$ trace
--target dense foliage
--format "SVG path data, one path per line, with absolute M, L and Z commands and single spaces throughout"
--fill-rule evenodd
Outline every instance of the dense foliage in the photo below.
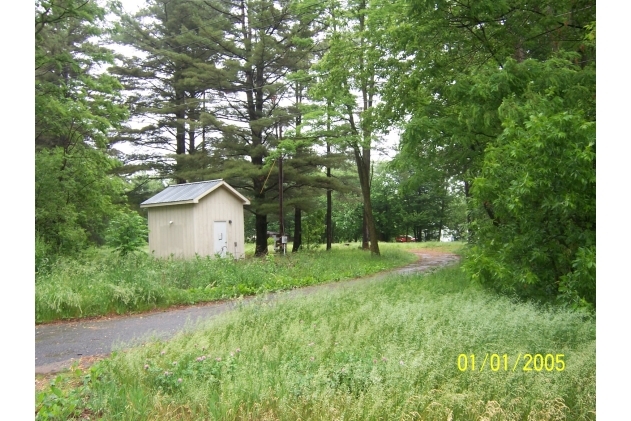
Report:
M 121 257 L 141 251 L 147 243 L 148 229 L 146 222 L 141 216 L 136 213 L 121 213 L 110 221 L 107 233 L 107 242 Z
M 472 246 L 465 267 L 475 279 L 506 292 L 545 299 L 560 297 L 566 302 L 589 307 L 595 305 L 595 7 L 594 1 L 533 3 L 521 0 L 467 2 L 398 2 L 384 5 L 388 11 L 377 16 L 388 29 L 382 38 L 391 52 L 382 59 L 382 76 L 386 83 L 381 117 L 386 121 L 400 123 L 404 128 L 398 164 L 418 171 L 421 180 L 437 169 L 463 186 L 468 205 L 469 240 Z
M 267 230 L 293 228 L 295 251 L 301 248 L 303 230 L 311 241 L 362 239 L 362 246 L 379 255 L 378 241 L 406 233 L 424 241 L 448 233 L 468 240 L 471 246 L 464 266 L 472 278 L 511 295 L 559 300 L 583 307 L 595 307 L 595 89 L 596 21 L 594 0 L 482 0 L 478 1 L 364 0 L 319 2 L 311 0 L 150 0 L 133 16 L 112 2 L 116 18 L 104 19 L 108 10 L 95 1 L 40 0 L 36 1 L 36 268 L 50 265 L 49 254 L 78 252 L 88 243 L 102 244 L 109 221 L 122 210 L 127 192 L 133 207 L 162 185 L 128 180 L 113 174 L 146 170 L 151 177 L 183 182 L 222 177 L 250 198 L 247 236 L 256 239 L 256 255 L 267 254 Z M 402 131 L 397 157 L 388 166 L 374 166 L 373 150 L 393 128 Z M 118 161 L 112 148 L 114 140 L 142 148 Z M 135 50 L 116 59 L 103 45 L 109 39 Z M 284 213 L 278 208 L 281 193 L 285 201 Z M 356 169 L 348 180 L 349 163 Z
M 583 69 L 564 59 L 551 59 L 544 62 L 529 60 L 522 63 L 508 62 L 500 77 L 510 80 L 521 94 L 512 96 L 504 100 L 498 111 L 504 130 L 494 143 L 486 148 L 482 171 L 473 184 L 473 197 L 478 206 L 486 209 L 489 217 L 481 220 L 475 226 L 476 242 L 470 253 L 468 266 L 474 276 L 500 289 L 512 290 L 525 295 L 549 296 L 559 294 L 572 303 L 595 305 L 596 294 L 595 285 L 596 204 L 595 194 L 595 71 L 590 67 Z
M 110 51 L 100 46 L 98 37 L 104 35 L 105 10 L 93 2 L 69 0 L 37 0 L 36 5 L 35 30 L 36 37 L 35 54 L 35 168 L 36 179 L 35 192 L 35 224 L 39 252 L 66 253 L 78 251 L 90 241 L 101 243 L 109 218 L 117 212 L 117 205 L 124 202 L 124 185 L 121 179 L 111 175 L 110 171 L 121 164 L 108 153 L 108 136 L 113 128 L 128 116 L 119 95 L 121 86 L 115 78 L 107 73 L 98 73 L 98 67 L 113 61 Z

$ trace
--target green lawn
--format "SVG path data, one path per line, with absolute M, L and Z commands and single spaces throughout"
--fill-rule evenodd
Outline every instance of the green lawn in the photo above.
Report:
M 63 419 L 73 412 L 102 420 L 508 420 L 595 420 L 595 318 L 563 309 L 545 309 L 497 295 L 470 283 L 458 266 L 427 275 L 397 276 L 298 299 L 248 305 L 214 320 L 195 332 L 183 334 L 167 342 L 156 342 L 124 352 L 119 352 L 92 367 L 87 373 L 66 374 L 55 381 L 55 388 L 38 393 L 39 419 L 56 409 Z M 541 364 L 527 364 L 525 354 L 541 355 Z M 463 358 L 465 354 L 469 365 L 463 372 Z M 475 370 L 471 370 L 471 354 L 475 359 Z

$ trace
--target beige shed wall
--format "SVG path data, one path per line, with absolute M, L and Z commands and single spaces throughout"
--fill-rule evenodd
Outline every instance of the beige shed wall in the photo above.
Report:
M 169 257 L 172 253 L 175 257 L 186 258 L 194 257 L 196 253 L 202 256 L 215 255 L 213 230 L 215 221 L 233 221 L 227 224 L 227 241 L 229 253 L 238 258 L 245 257 L 244 217 L 243 202 L 223 187 L 219 187 L 204 197 L 196 204 L 173 205 L 153 207 L 148 208 L 149 250 L 157 257 Z
M 244 257 L 245 249 L 244 244 L 245 240 L 244 233 L 244 213 L 242 201 L 236 197 L 225 188 L 221 186 L 200 200 L 198 204 L 194 206 L 195 224 L 195 241 L 197 253 L 202 256 L 211 255 L 215 254 L 214 248 L 213 233 L 214 221 L 233 221 L 227 224 L 227 238 L 228 250 L 234 257 L 239 258 Z
M 167 257 L 172 254 L 178 257 L 189 257 L 194 256 L 195 252 L 194 248 L 195 244 L 195 222 L 193 216 L 194 205 L 190 204 L 176 205 L 148 208 L 148 215 L 149 241 L 149 250 L 157 257 Z

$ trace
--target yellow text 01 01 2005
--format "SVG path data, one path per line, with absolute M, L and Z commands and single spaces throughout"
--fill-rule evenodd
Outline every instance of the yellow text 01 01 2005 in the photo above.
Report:
M 480 354 L 458 354 L 457 363 L 458 370 L 462 372 L 473 371 L 481 371 L 489 370 L 494 372 L 505 371 L 543 372 L 564 371 L 566 366 L 565 363 L 565 354 L 538 354 L 520 353 L 516 356 L 507 354 L 486 353 L 482 359 Z

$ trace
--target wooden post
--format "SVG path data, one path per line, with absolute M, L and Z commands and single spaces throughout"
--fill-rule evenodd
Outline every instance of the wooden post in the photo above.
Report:
M 281 151 L 279 159 L 279 214 L 279 226 L 281 242 L 281 248 L 283 252 L 283 255 L 286 254 L 286 243 L 282 243 L 282 239 L 285 234 L 284 226 L 283 209 L 283 156 Z M 279 126 L 279 143 L 282 139 L 282 126 Z

